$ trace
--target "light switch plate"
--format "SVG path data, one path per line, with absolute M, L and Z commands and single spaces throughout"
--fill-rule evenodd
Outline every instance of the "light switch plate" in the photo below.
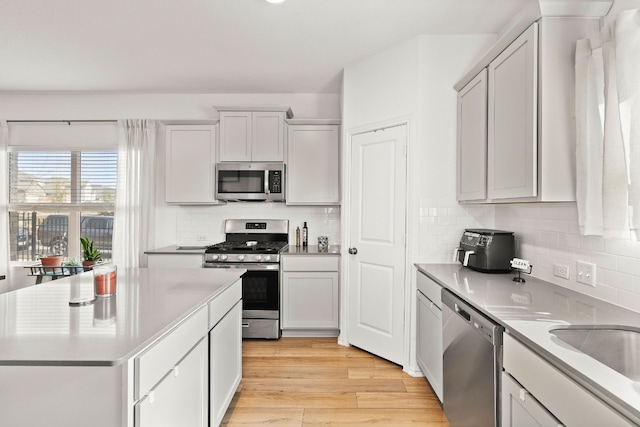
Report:
M 578 282 L 585 284 L 592 287 L 595 287 L 596 279 L 596 266 L 595 264 L 583 261 L 577 261 L 577 265 L 576 276 Z

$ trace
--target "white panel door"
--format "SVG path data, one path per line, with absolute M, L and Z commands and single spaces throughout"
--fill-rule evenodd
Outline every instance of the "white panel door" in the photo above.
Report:
M 537 46 L 538 39 L 536 22 L 489 64 L 488 101 L 488 198 L 493 199 L 532 197 L 537 196 Z
M 402 364 L 404 352 L 405 247 L 406 199 L 406 126 L 399 126 L 354 136 L 351 141 L 350 208 L 349 293 L 349 312 L 348 339 L 351 344 L 398 364 Z

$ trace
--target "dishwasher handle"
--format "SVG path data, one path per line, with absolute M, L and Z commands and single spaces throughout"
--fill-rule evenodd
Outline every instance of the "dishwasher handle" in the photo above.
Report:
M 461 308 L 460 307 L 457 303 L 454 303 L 454 309 L 456 313 L 465 319 L 466 319 L 467 323 L 471 321 L 471 316 L 468 312 Z
M 448 290 L 443 288 L 441 295 L 442 299 L 443 309 L 451 310 L 456 316 L 463 320 L 477 332 L 494 345 L 501 345 L 504 328 L 487 317 L 465 301 Z

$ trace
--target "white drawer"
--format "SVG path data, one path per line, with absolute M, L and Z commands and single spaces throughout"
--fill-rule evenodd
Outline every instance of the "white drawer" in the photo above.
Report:
M 441 293 L 442 287 L 423 273 L 419 271 L 417 273 L 417 279 L 416 281 L 417 289 L 421 292 L 437 306 L 442 309 L 441 297 Z
M 142 397 L 176 365 L 185 355 L 185 351 L 190 350 L 203 337 L 207 335 L 208 314 L 206 307 L 202 307 L 196 312 L 169 332 L 134 360 L 135 377 L 134 390 L 135 399 Z
M 221 294 L 215 297 L 208 305 L 208 330 L 212 329 L 238 301 L 240 301 L 242 297 L 242 289 L 241 280 L 238 280 Z
M 282 256 L 282 271 L 339 271 L 339 256 L 325 255 L 304 255 L 286 256 Z
M 508 373 L 540 402 L 550 412 L 568 426 L 588 426 L 629 427 L 633 425 L 592 394 L 531 350 L 510 335 L 505 333 L 503 345 L 503 363 L 504 371 Z

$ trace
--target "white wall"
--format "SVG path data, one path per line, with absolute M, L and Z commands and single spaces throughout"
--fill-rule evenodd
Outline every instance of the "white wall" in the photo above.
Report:
M 343 134 L 362 127 L 373 128 L 379 125 L 387 123 L 393 119 L 417 114 L 419 107 L 419 93 L 417 89 L 419 85 L 419 38 L 415 37 L 387 50 L 345 67 L 343 74 L 343 115 L 342 120 Z
M 214 106 L 290 106 L 296 118 L 326 118 L 335 119 L 340 118 L 339 95 L 335 94 L 169 94 L 83 93 L 57 94 L 1 93 L 0 98 L 0 118 L 7 120 L 63 120 L 130 119 L 134 118 L 164 120 L 209 120 L 219 118 Z

